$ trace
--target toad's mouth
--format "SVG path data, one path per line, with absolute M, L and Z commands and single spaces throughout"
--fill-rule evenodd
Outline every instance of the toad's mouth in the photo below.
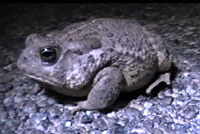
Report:
M 23 74 L 30 78 L 37 81 L 37 82 L 46 84 L 58 87 L 61 87 L 60 84 L 54 81 L 46 79 L 44 79 L 40 77 L 33 75 L 25 73 Z

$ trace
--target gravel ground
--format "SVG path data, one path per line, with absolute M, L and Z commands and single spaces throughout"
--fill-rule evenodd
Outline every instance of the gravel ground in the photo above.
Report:
M 200 134 L 200 39 L 200 4 L 50 4 L 52 5 L 40 4 L 36 5 L 30 4 L 26 5 L 21 4 L 15 5 L 2 4 L 0 7 L 0 60 L 0 134 Z M 70 102 L 76 100 L 75 98 L 67 98 L 59 94 L 44 89 L 40 90 L 34 90 L 34 82 L 27 78 L 17 69 L 16 64 L 17 58 L 24 47 L 23 41 L 27 35 L 34 32 L 43 33 L 53 30 L 62 28 L 71 23 L 95 17 L 107 17 L 130 18 L 136 19 L 150 30 L 157 32 L 164 38 L 169 41 L 169 49 L 175 58 L 174 63 L 178 71 L 172 71 L 174 74 L 174 78 L 170 87 L 162 86 L 160 90 L 153 96 L 147 96 L 144 94 L 136 93 L 132 96 L 122 95 L 117 101 L 115 106 L 107 111 L 83 111 L 79 112 L 75 115 L 71 114 L 67 107 L 74 105 Z

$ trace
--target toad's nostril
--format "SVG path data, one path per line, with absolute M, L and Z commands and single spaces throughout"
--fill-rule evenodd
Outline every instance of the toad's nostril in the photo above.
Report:
M 23 59 L 26 60 L 27 60 L 27 57 L 24 56 Z

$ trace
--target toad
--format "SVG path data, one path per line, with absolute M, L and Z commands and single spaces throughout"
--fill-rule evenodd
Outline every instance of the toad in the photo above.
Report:
M 147 30 L 134 20 L 125 19 L 103 18 L 98 18 L 72 24 L 61 30 L 54 31 L 44 35 L 34 33 L 28 36 L 25 41 L 26 48 L 24 49 L 19 58 L 17 64 L 18 68 L 27 76 L 35 80 L 40 84 L 48 88 L 63 94 L 76 97 L 87 96 L 87 100 L 82 101 L 72 108 L 72 112 L 75 112 L 79 110 L 103 109 L 113 104 L 121 92 L 129 92 L 140 89 L 147 85 L 157 73 L 161 73 L 159 78 L 152 83 L 149 84 L 146 93 L 150 93 L 154 87 L 158 85 L 161 82 L 165 82 L 166 84 L 170 84 L 170 75 L 169 70 L 172 63 L 172 57 L 166 47 L 166 42 L 158 35 Z

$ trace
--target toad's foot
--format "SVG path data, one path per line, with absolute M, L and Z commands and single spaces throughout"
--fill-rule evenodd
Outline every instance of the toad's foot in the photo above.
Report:
M 77 106 L 73 106 L 68 109 L 70 110 L 72 114 L 75 114 L 76 112 L 84 109 L 89 109 L 87 110 L 91 109 L 90 110 L 94 109 L 92 105 L 91 105 L 86 101 L 81 101 L 77 103 Z
M 149 94 L 152 92 L 153 88 L 154 88 L 159 84 L 162 82 L 164 82 L 168 85 L 170 85 L 171 84 L 170 79 L 170 73 L 164 73 L 166 74 L 161 74 L 159 78 L 154 82 L 146 89 L 146 93 Z

